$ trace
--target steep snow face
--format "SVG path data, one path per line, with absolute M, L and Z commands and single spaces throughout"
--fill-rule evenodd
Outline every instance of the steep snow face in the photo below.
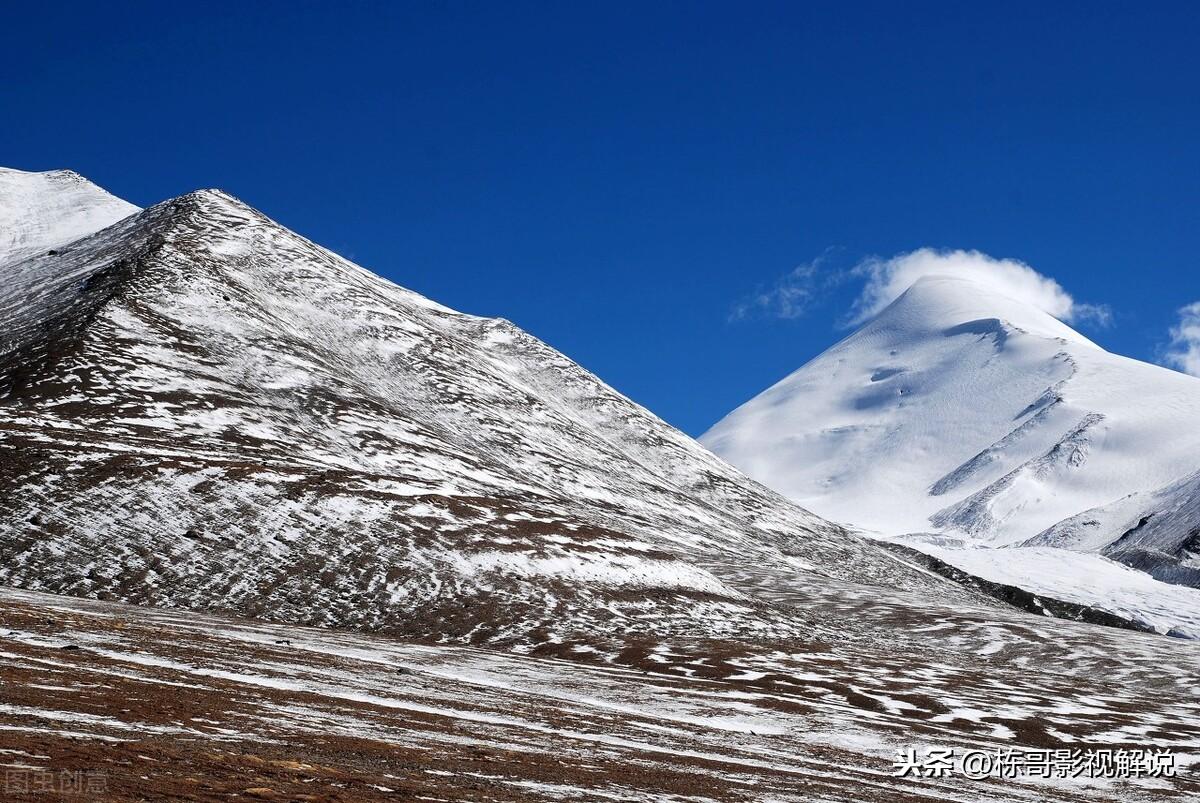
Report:
M 1088 550 L 1105 549 L 1146 514 L 1139 509 L 1080 526 L 1051 528 L 1076 514 L 1167 486 L 1196 471 L 1200 444 L 1200 379 L 1107 353 L 1053 317 L 960 278 L 930 277 L 920 280 L 873 321 L 722 420 L 700 439 L 729 462 L 818 514 L 890 536 L 931 531 L 990 545 L 1019 544 L 1047 530 L 1038 543 Z M 1053 532 L 1073 533 L 1056 541 Z
M 138 211 L 137 207 L 110 194 L 72 171 L 60 170 L 39 173 L 0 168 L 0 265 L 12 263 L 28 256 L 64 245 L 100 230 Z
M 220 609 L 302 623 L 373 628 L 416 636 L 518 644 L 553 644 L 570 633 L 638 632 L 757 633 L 792 636 L 815 625 L 784 605 L 819 594 L 864 594 L 857 583 L 920 591 L 926 600 L 976 598 L 788 502 L 749 479 L 552 349 L 505 321 L 462 315 L 385 281 L 290 232 L 221 191 L 202 191 L 154 206 L 51 255 L 40 253 L 4 267 L 22 289 L 0 313 L 0 582 L 154 604 Z
M 1058 523 L 1027 542 L 1029 546 L 1051 545 L 1072 549 L 1099 550 L 1109 557 L 1143 570 L 1164 581 L 1200 587 L 1200 470 L 1162 488 L 1135 492 L 1108 505 L 1091 509 Z M 1110 538 L 1113 532 L 1122 533 L 1114 541 Z

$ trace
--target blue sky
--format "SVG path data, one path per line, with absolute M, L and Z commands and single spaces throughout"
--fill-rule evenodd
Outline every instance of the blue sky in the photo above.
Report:
M 1200 17 L 1188 4 L 768 3 L 531 3 L 261 3 L 157 4 L 10 4 L 0 36 L 0 165 L 32 170 L 69 167 L 142 206 L 203 186 L 225 188 L 293 229 L 418 292 L 461 310 L 511 319 L 689 433 L 699 434 L 729 410 L 835 342 L 863 285 L 853 266 L 920 248 L 969 249 L 1024 263 L 1057 281 L 1078 304 L 1107 305 L 1112 321 L 1084 315 L 1078 328 L 1108 349 L 1146 360 L 1162 360 L 1173 327 L 1200 340 L 1200 307 L 1181 330 L 1179 309 L 1200 299 L 1200 79 Z

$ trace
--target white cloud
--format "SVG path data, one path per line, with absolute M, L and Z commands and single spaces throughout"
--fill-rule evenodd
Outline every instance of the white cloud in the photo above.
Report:
M 1106 306 L 1077 303 L 1058 282 L 1041 274 L 1025 263 L 1011 259 L 997 259 L 981 252 L 959 250 L 945 251 L 923 248 L 884 260 L 875 258 L 861 263 L 854 271 L 866 279 L 866 285 L 851 312 L 851 323 L 859 323 L 877 314 L 920 278 L 937 275 L 969 278 L 997 292 L 1040 309 L 1061 320 L 1069 322 L 1088 321 L 1104 326 L 1111 322 L 1111 312 Z
M 793 319 L 803 316 L 818 300 L 820 287 L 818 272 L 825 257 L 820 257 L 810 263 L 800 265 L 781 277 L 769 288 L 759 290 L 743 299 L 734 306 L 730 314 L 730 320 L 741 320 L 758 317 Z
M 765 288 L 760 288 L 734 305 L 728 318 L 733 321 L 759 317 L 782 319 L 798 319 L 826 300 L 832 288 L 848 280 L 860 279 L 865 283 L 845 320 L 848 325 L 857 325 L 877 314 L 921 278 L 928 276 L 947 276 L 968 278 L 996 292 L 1042 310 L 1059 319 L 1071 323 L 1088 323 L 1099 328 L 1111 325 L 1113 316 L 1109 306 L 1078 302 L 1056 281 L 1018 260 L 994 258 L 979 251 L 921 249 L 884 259 L 870 257 L 851 268 L 829 265 L 838 249 L 831 248 L 815 260 L 798 266 Z
M 1164 363 L 1190 375 L 1200 376 L 1200 301 L 1185 306 L 1179 310 L 1180 319 L 1178 325 L 1170 329 L 1171 341 L 1164 355 Z
M 1073 306 L 1071 320 L 1078 322 L 1089 322 L 1104 329 L 1113 323 L 1113 314 L 1110 307 L 1104 304 L 1092 304 L 1075 302 Z

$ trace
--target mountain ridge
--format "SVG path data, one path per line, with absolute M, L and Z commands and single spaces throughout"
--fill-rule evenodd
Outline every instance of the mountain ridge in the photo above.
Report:
M 699 627 L 702 631 L 795 633 L 812 623 L 776 607 L 819 590 L 878 585 L 986 605 L 985 597 L 956 587 L 793 505 L 750 480 L 559 353 L 505 321 L 463 315 L 381 279 L 284 228 L 221 190 L 204 190 L 152 206 L 51 254 L 37 254 L 6 268 L 16 278 L 0 326 L 25 334 L 0 352 L 0 442 L 8 535 L 0 540 L 4 582 L 41 590 L 278 617 L 285 621 L 383 629 L 414 636 L 547 645 L 567 636 L 634 627 Z

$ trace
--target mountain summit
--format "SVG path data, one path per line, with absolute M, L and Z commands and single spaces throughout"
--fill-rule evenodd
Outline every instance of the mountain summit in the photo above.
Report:
M 734 465 L 820 515 L 888 536 L 921 534 L 928 543 L 1003 546 L 1028 545 L 1103 553 L 1171 581 L 1200 586 L 1200 540 L 1193 534 L 1200 521 L 1196 455 L 1200 453 L 1200 379 L 1109 353 L 1050 315 L 963 277 L 924 277 L 859 330 L 727 416 L 700 439 Z M 1173 526 L 1156 528 L 1170 514 Z

